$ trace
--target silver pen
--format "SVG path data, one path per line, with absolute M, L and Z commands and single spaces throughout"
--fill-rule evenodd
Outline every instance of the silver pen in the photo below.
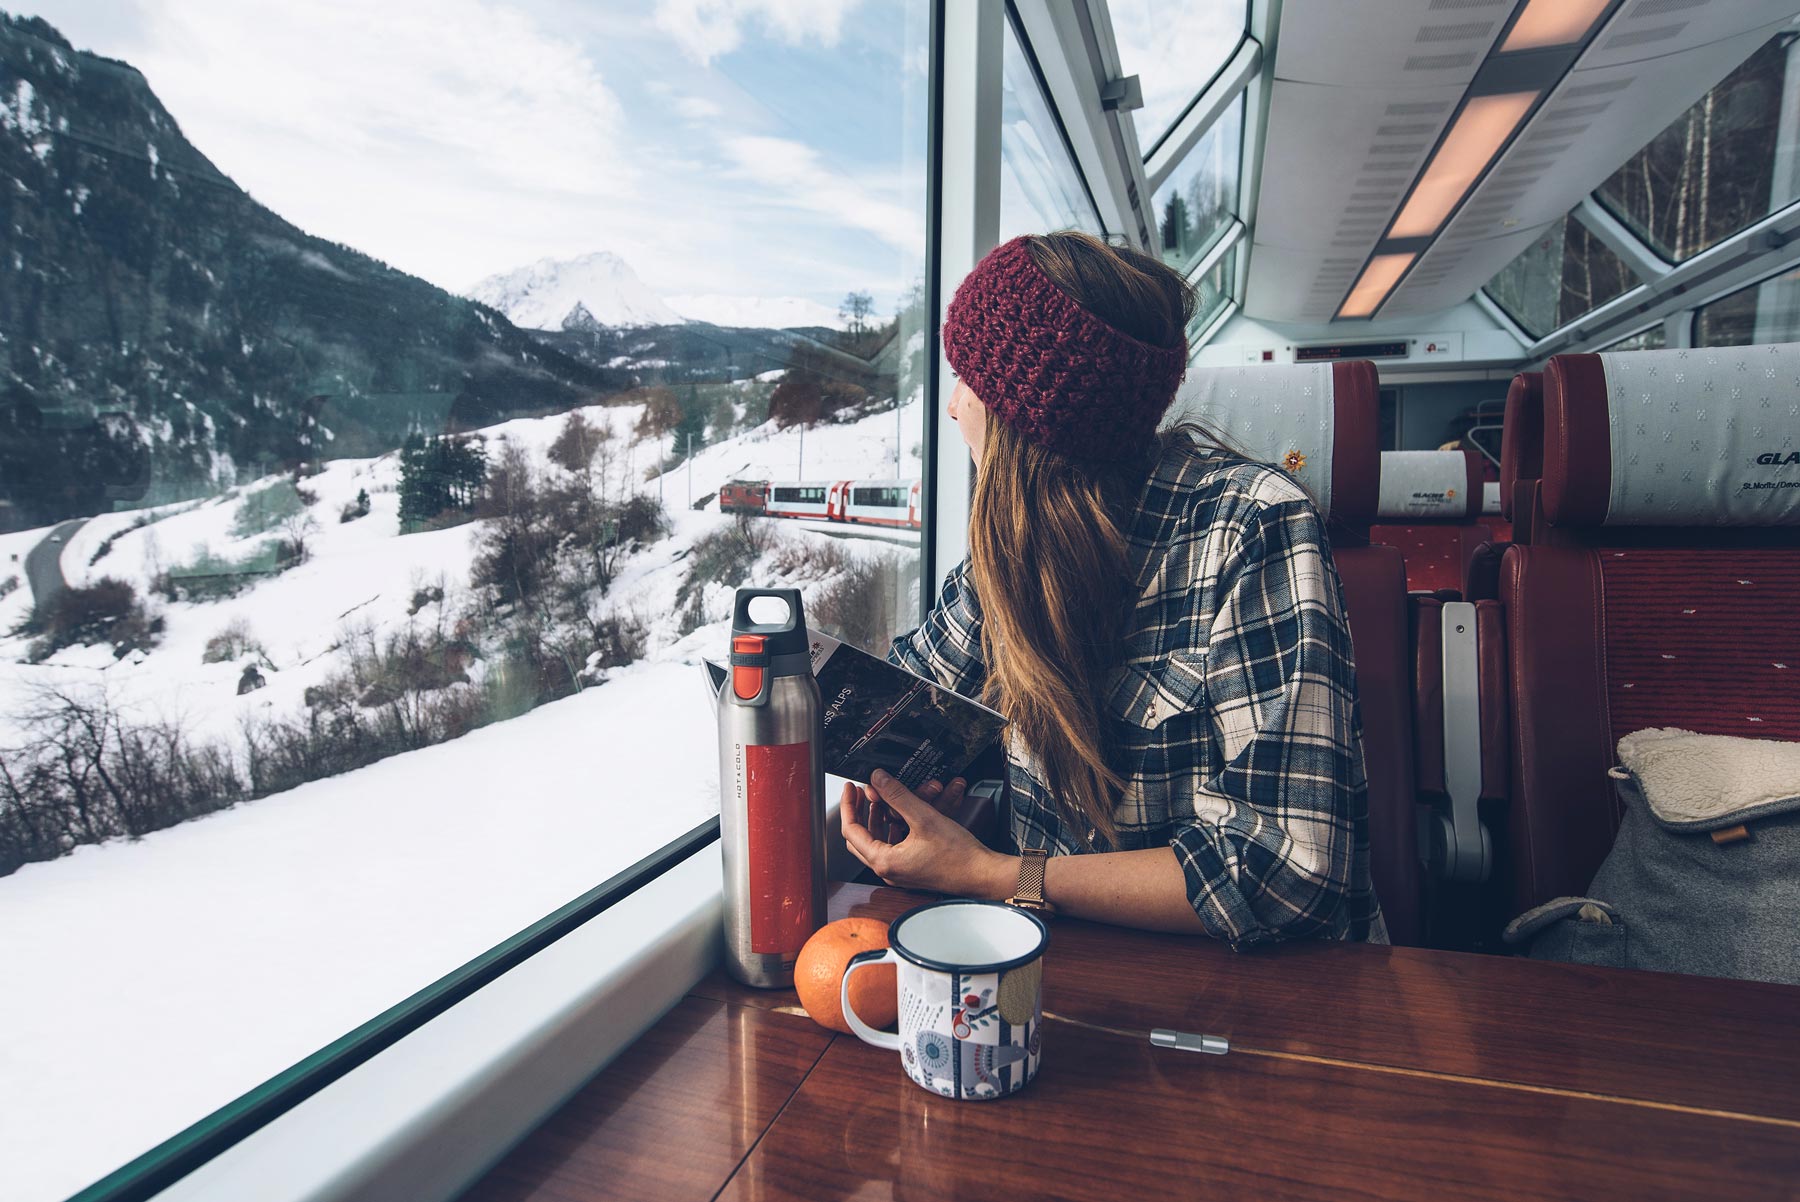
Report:
M 1229 1053 L 1229 1042 L 1227 1038 L 1213 1035 L 1195 1034 L 1166 1029 L 1154 1029 L 1150 1035 L 1150 1042 L 1156 1047 L 1165 1047 L 1217 1055 Z

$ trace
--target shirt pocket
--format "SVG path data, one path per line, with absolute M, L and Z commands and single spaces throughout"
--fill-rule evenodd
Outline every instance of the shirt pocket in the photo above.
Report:
M 1145 731 L 1155 730 L 1172 718 L 1199 709 L 1205 701 L 1206 651 L 1183 649 L 1145 665 L 1129 664 L 1122 668 L 1112 690 L 1111 709 L 1118 718 L 1129 725 Z

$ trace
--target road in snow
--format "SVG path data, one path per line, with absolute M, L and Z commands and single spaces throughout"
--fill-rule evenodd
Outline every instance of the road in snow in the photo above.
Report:
M 61 564 L 61 555 L 68 542 L 88 519 L 76 519 L 59 523 L 25 557 L 26 578 L 32 592 L 34 609 L 44 610 L 66 586 Z

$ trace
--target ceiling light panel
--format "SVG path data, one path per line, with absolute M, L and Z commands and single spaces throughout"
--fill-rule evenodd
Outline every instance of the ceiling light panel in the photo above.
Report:
M 1388 234 L 1391 239 L 1429 237 L 1435 233 L 1492 161 L 1532 107 L 1540 93 L 1529 91 L 1470 97 L 1443 140 Z
M 1608 7 L 1610 0 L 1530 0 L 1499 47 L 1502 53 L 1576 44 L 1583 40 L 1592 26 Z
M 1356 285 L 1336 314 L 1340 318 L 1357 318 L 1370 316 L 1378 307 L 1400 277 L 1417 257 L 1414 253 L 1391 253 L 1374 256 L 1364 270 Z

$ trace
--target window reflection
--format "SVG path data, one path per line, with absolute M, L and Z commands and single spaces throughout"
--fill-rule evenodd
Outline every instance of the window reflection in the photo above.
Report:
M 1788 92 L 1800 79 L 1789 34 L 1769 41 L 1603 183 L 1596 196 L 1661 255 L 1675 261 L 1686 260 L 1800 197 L 1800 108 Z
M 1005 24 L 1001 145 L 1000 242 L 1022 234 L 1074 228 L 1098 235 L 1106 233 L 1071 153 L 1062 126 L 1047 98 L 1037 72 L 1011 19 Z
M 802 26 L 715 6 L 674 22 L 651 1 L 414 0 L 282 6 L 143 0 L 121 21 L 108 5 L 27 0 L 25 16 L 0 15 L 0 155 L 8 174 L 0 317 L 0 926 L 6 942 L 3 1195 L 11 1202 L 62 1199 L 491 948 L 717 813 L 716 754 L 694 659 L 723 652 L 734 585 L 799 586 L 810 622 L 875 649 L 916 620 L 927 326 L 923 308 L 928 1 L 833 7 Z M 788 493 L 886 509 L 893 524 L 772 516 Z
M 1800 268 L 1740 290 L 1696 310 L 1695 346 L 1756 345 L 1800 341 Z
M 1223 112 L 1199 142 L 1192 148 L 1157 191 L 1154 199 L 1165 261 L 1184 272 L 1205 255 L 1231 224 L 1236 207 L 1244 104 L 1242 96 Z
M 1611 344 L 1601 349 L 1611 352 L 1663 349 L 1667 345 L 1663 324 L 1659 323 L 1635 334 Z
M 1209 82 L 1228 61 L 1244 37 L 1248 7 L 1244 0 L 1110 0 L 1108 6 L 1123 73 L 1139 76 L 1144 103 L 1133 115 L 1140 150 L 1147 159 Z
M 1195 315 L 1188 328 L 1189 346 L 1197 351 L 1199 340 L 1232 299 L 1230 292 L 1235 276 L 1237 249 L 1235 245 L 1222 256 L 1216 264 L 1194 283 L 1197 295 Z
M 1486 284 L 1486 292 L 1527 332 L 1539 338 L 1641 284 L 1630 268 L 1573 216 L 1564 216 Z

